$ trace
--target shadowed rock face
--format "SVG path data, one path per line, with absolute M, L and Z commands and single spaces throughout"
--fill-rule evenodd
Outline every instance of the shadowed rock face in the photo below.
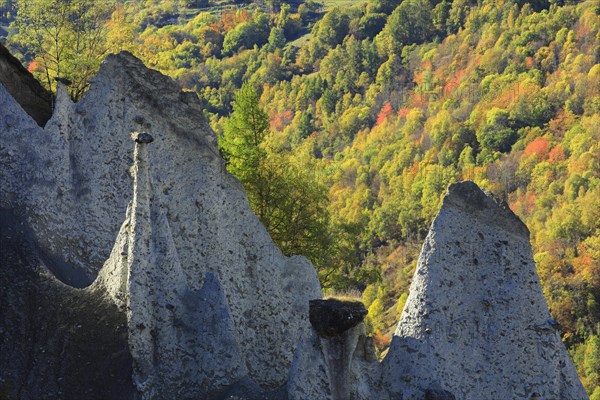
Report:
M 25 222 L 13 212 L 0 209 L 0 399 L 36 400 L 45 399 L 131 399 L 135 391 L 132 381 L 132 360 L 127 343 L 127 319 L 114 304 L 97 293 L 70 288 L 59 282 L 48 272 L 48 265 L 39 253 L 35 240 Z
M 466 400 L 528 399 L 535 397 L 551 400 L 581 400 L 587 397 L 558 333 L 549 322 L 550 315 L 540 285 L 532 255 L 527 228 L 505 205 L 482 191 L 471 181 L 451 184 L 424 243 L 411 286 L 408 300 L 393 338 L 390 350 L 384 361 L 384 380 L 393 395 L 402 395 L 405 400 L 420 400 L 427 394 L 447 392 L 448 396 Z
M 310 320 L 314 329 L 312 334 L 304 337 L 296 352 L 288 383 L 289 400 L 317 399 L 324 400 L 368 400 L 380 398 L 380 366 L 376 359 L 372 340 L 366 336 L 363 320 L 368 312 L 362 303 L 355 301 L 330 300 L 310 300 Z
M 40 84 L 20 63 L 16 58 L 12 56 L 6 48 L 0 43 L 0 84 L 4 86 L 20 105 L 40 126 L 44 126 L 50 118 L 52 114 L 52 97 L 50 93 L 43 88 Z M 4 123 L 10 122 L 5 120 Z

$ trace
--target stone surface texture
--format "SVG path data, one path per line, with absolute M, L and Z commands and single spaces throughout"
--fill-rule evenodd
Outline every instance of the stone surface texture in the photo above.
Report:
M 465 400 L 528 399 L 537 398 L 548 400 L 582 400 L 588 398 L 557 331 L 548 322 L 550 315 L 542 292 L 532 256 L 528 229 L 510 210 L 506 204 L 485 193 L 471 181 L 451 184 L 424 243 L 410 290 L 410 294 L 393 338 L 390 350 L 383 363 L 384 379 L 392 398 L 401 397 L 406 400 L 420 400 L 434 391 Z
M 200 289 L 194 289 L 188 284 L 174 244 L 171 229 L 165 213 L 160 193 L 156 192 L 149 172 L 151 163 L 149 157 L 148 144 L 152 140 L 141 140 L 136 136 L 133 171 L 134 177 L 134 195 L 131 209 L 127 212 L 128 220 L 123 226 L 113 252 L 92 288 L 95 292 L 106 293 L 122 309 L 127 312 L 129 346 L 134 362 L 134 383 L 144 399 L 168 398 L 172 396 L 181 399 L 209 398 L 212 394 L 231 386 L 249 374 L 238 347 L 230 311 L 219 280 L 212 272 L 207 272 Z
M 58 281 L 49 271 L 51 262 L 39 250 L 34 236 L 24 220 L 12 211 L 0 209 L 0 399 L 13 400 L 100 399 L 128 400 L 133 399 L 136 391 L 132 382 L 132 359 L 128 347 L 128 333 L 126 316 L 112 302 L 101 295 L 88 290 L 77 290 Z
M 146 379 L 158 374 L 153 369 L 159 364 L 172 365 L 180 351 L 188 351 L 193 361 L 181 364 L 176 385 L 197 387 L 196 362 L 208 362 L 208 357 L 198 355 L 203 345 L 180 348 L 193 333 L 189 332 L 173 342 L 169 338 L 187 329 L 185 320 L 178 321 L 183 325 L 175 328 L 171 317 L 195 318 L 193 312 L 201 320 L 218 318 L 220 325 L 204 328 L 203 334 L 210 335 L 223 327 L 222 344 L 233 358 L 226 362 L 216 353 L 211 367 L 237 371 L 227 376 L 212 376 L 209 383 L 217 387 L 243 375 L 265 390 L 285 386 L 297 340 L 311 330 L 308 320 L 308 300 L 322 297 L 317 276 L 310 262 L 303 257 L 285 257 L 273 243 L 263 226 L 251 211 L 242 187 L 225 169 L 217 147 L 216 138 L 203 115 L 201 104 L 194 94 L 180 91 L 172 80 L 146 67 L 128 52 L 107 57 L 85 96 L 77 103 L 71 102 L 64 87 L 59 85 L 54 113 L 44 128 L 40 128 L 0 84 L 0 207 L 17 210 L 29 224 L 40 249 L 52 262 L 48 264 L 55 276 L 71 286 L 84 287 L 91 283 L 108 258 L 105 277 L 94 286 L 104 288 L 107 297 L 119 305 L 128 304 L 129 337 L 138 388 L 156 386 Z M 129 134 L 134 131 L 149 132 L 155 141 L 141 144 L 152 154 L 138 159 L 136 188 L 133 192 L 130 168 L 134 162 L 134 144 Z M 202 307 L 212 300 L 212 316 Z M 135 195 L 126 223 L 127 206 Z M 139 319 L 145 328 L 134 331 Z M 158 352 L 160 360 L 153 359 L 152 351 Z
M 316 399 L 323 400 L 363 400 L 384 399 L 381 389 L 381 366 L 375 356 L 375 352 L 372 340 L 366 336 L 364 324 L 362 322 L 334 337 L 322 337 L 315 331 L 310 335 L 306 336 L 298 347 L 290 373 L 288 384 L 288 400 Z

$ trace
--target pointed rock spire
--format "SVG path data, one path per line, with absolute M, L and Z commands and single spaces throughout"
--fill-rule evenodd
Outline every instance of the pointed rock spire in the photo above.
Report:
M 150 172 L 148 145 L 154 140 L 150 134 L 137 132 L 131 135 L 135 143 L 133 172 L 134 182 L 133 201 L 110 258 L 105 265 L 93 287 L 104 292 L 127 312 L 129 344 L 134 363 L 134 382 L 144 399 L 191 398 L 200 398 L 235 383 L 248 374 L 239 353 L 229 307 L 218 279 L 213 273 L 207 273 L 200 289 L 195 290 L 189 286 L 173 241 L 172 232 L 159 195 L 154 188 Z
M 384 378 L 393 396 L 402 395 L 405 400 L 422 399 L 426 393 L 444 393 L 457 399 L 472 400 L 520 399 L 575 400 L 588 399 L 557 331 L 549 322 L 550 316 L 537 275 L 527 228 L 506 204 L 485 193 L 472 181 L 451 184 L 424 243 L 411 286 L 408 300 L 393 338 L 389 353 L 384 361 Z

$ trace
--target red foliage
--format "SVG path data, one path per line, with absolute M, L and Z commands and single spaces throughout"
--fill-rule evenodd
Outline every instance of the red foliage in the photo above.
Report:
M 525 61 L 525 65 L 527 69 L 531 69 L 534 65 L 534 58 L 532 57 L 526 57 Z
M 386 102 L 383 106 L 377 117 L 376 125 L 379 125 L 383 123 L 387 118 L 393 114 L 393 109 L 390 103 Z
M 566 159 L 565 153 L 563 148 L 561 144 L 559 144 L 556 146 L 550 151 L 549 156 L 549 161 L 552 163 L 557 163 L 562 161 Z
M 39 71 L 39 70 L 41 67 L 41 66 L 38 59 L 34 59 L 28 66 L 27 70 L 31 73 Z
M 381 332 L 377 330 L 373 339 L 375 347 L 381 351 L 389 347 L 391 340 L 391 338 L 387 335 L 382 334 Z
M 406 118 L 406 116 L 410 113 L 411 109 L 412 108 L 401 108 L 398 112 L 398 116 L 401 118 Z
M 538 137 L 528 144 L 525 149 L 524 153 L 528 156 L 534 154 L 540 158 L 544 158 L 549 148 L 549 143 L 545 138 Z
M 272 117 L 270 121 L 270 128 L 277 131 L 281 131 L 292 122 L 294 115 L 291 110 L 286 110 L 280 113 L 275 113 Z
M 449 96 L 456 90 L 460 87 L 460 81 L 458 80 L 451 79 L 447 81 L 447 82 L 444 86 L 443 91 L 443 95 L 444 97 Z

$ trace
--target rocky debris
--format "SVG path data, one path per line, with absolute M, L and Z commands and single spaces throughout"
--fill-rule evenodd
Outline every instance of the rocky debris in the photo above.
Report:
M 45 125 L 52 115 L 52 95 L 46 90 L 41 85 L 21 64 L 0 42 L 0 83 L 14 98 L 27 114 L 33 118 L 39 126 Z M 12 123 L 5 119 L 5 123 Z
M 68 86 L 72 85 L 72 81 L 66 78 L 62 77 L 55 77 L 55 81 L 60 83 L 66 86 Z
M 338 336 L 362 322 L 367 314 L 367 310 L 361 302 L 357 301 L 343 301 L 335 299 L 328 299 L 324 300 L 311 300 L 309 303 L 309 319 L 311 324 L 318 334 L 322 337 L 328 338 Z
M 228 310 L 241 364 L 240 370 L 264 390 L 275 390 L 286 383 L 296 345 L 300 337 L 310 332 L 307 300 L 322 297 L 317 276 L 312 264 L 302 256 L 285 257 L 273 243 L 264 227 L 252 212 L 241 184 L 226 171 L 218 150 L 216 138 L 203 114 L 201 101 L 194 95 L 182 92 L 171 79 L 147 68 L 128 52 L 107 57 L 83 98 L 76 104 L 70 100 L 63 85 L 59 83 L 54 114 L 43 129 L 30 119 L 4 87 L 0 85 L 0 122 L 10 120 L 0 131 L 0 206 L 19 210 L 30 225 L 41 250 L 55 259 L 54 268 L 62 281 L 76 287 L 84 287 L 92 283 L 107 259 L 103 281 L 105 296 L 119 306 L 133 301 L 145 315 L 131 318 L 167 318 L 171 312 L 165 305 L 160 310 L 151 303 L 142 303 L 143 291 L 156 292 L 179 310 L 183 309 L 174 296 L 158 289 L 162 284 L 191 294 L 201 292 L 210 273 L 218 281 Z M 154 198 L 135 200 L 138 214 L 143 204 L 151 204 L 162 213 L 142 217 L 154 231 L 145 235 L 160 245 L 159 259 L 179 268 L 176 273 L 146 276 L 141 262 L 137 273 L 143 284 L 131 293 L 125 265 L 130 264 L 129 248 L 145 248 L 131 243 L 128 230 L 135 230 L 133 206 L 127 221 L 122 221 L 132 197 L 130 170 L 134 157 L 130 135 L 132 131 L 150 132 L 154 139 L 151 145 L 151 159 L 147 172 Z M 221 387 L 243 373 L 225 377 L 212 376 L 207 387 Z M 193 382 L 191 364 L 182 364 L 178 382 Z M 135 364 L 137 377 L 155 375 L 145 361 Z M 158 353 L 166 345 L 164 358 L 169 356 L 171 341 L 152 344 Z M 141 330 L 149 335 L 139 342 L 146 346 L 153 337 L 151 331 Z M 132 349 L 135 358 L 150 360 L 140 351 Z M 143 260 L 157 255 L 136 253 L 137 258 Z M 214 365 L 216 371 L 230 364 Z M 228 351 L 234 352 L 235 346 L 228 346 Z
M 582 400 L 588 398 L 558 333 L 548 322 L 550 316 L 535 268 L 527 229 L 505 204 L 485 193 L 471 181 L 451 184 L 424 243 L 410 290 L 410 294 L 383 365 L 385 382 L 392 398 L 401 396 L 406 400 L 420 400 L 427 395 L 432 396 L 432 388 L 442 388 L 462 400 L 530 399 L 534 395 L 547 400 Z M 537 326 L 546 329 L 530 329 Z
M 99 400 L 103 399 L 126 400 L 134 398 L 135 389 L 132 382 L 132 358 L 129 352 L 127 338 L 127 319 L 114 304 L 96 293 L 71 288 L 56 280 L 49 271 L 51 266 L 40 252 L 36 242 L 26 222 L 14 211 L 0 209 L 0 398 L 27 400 L 82 399 Z

